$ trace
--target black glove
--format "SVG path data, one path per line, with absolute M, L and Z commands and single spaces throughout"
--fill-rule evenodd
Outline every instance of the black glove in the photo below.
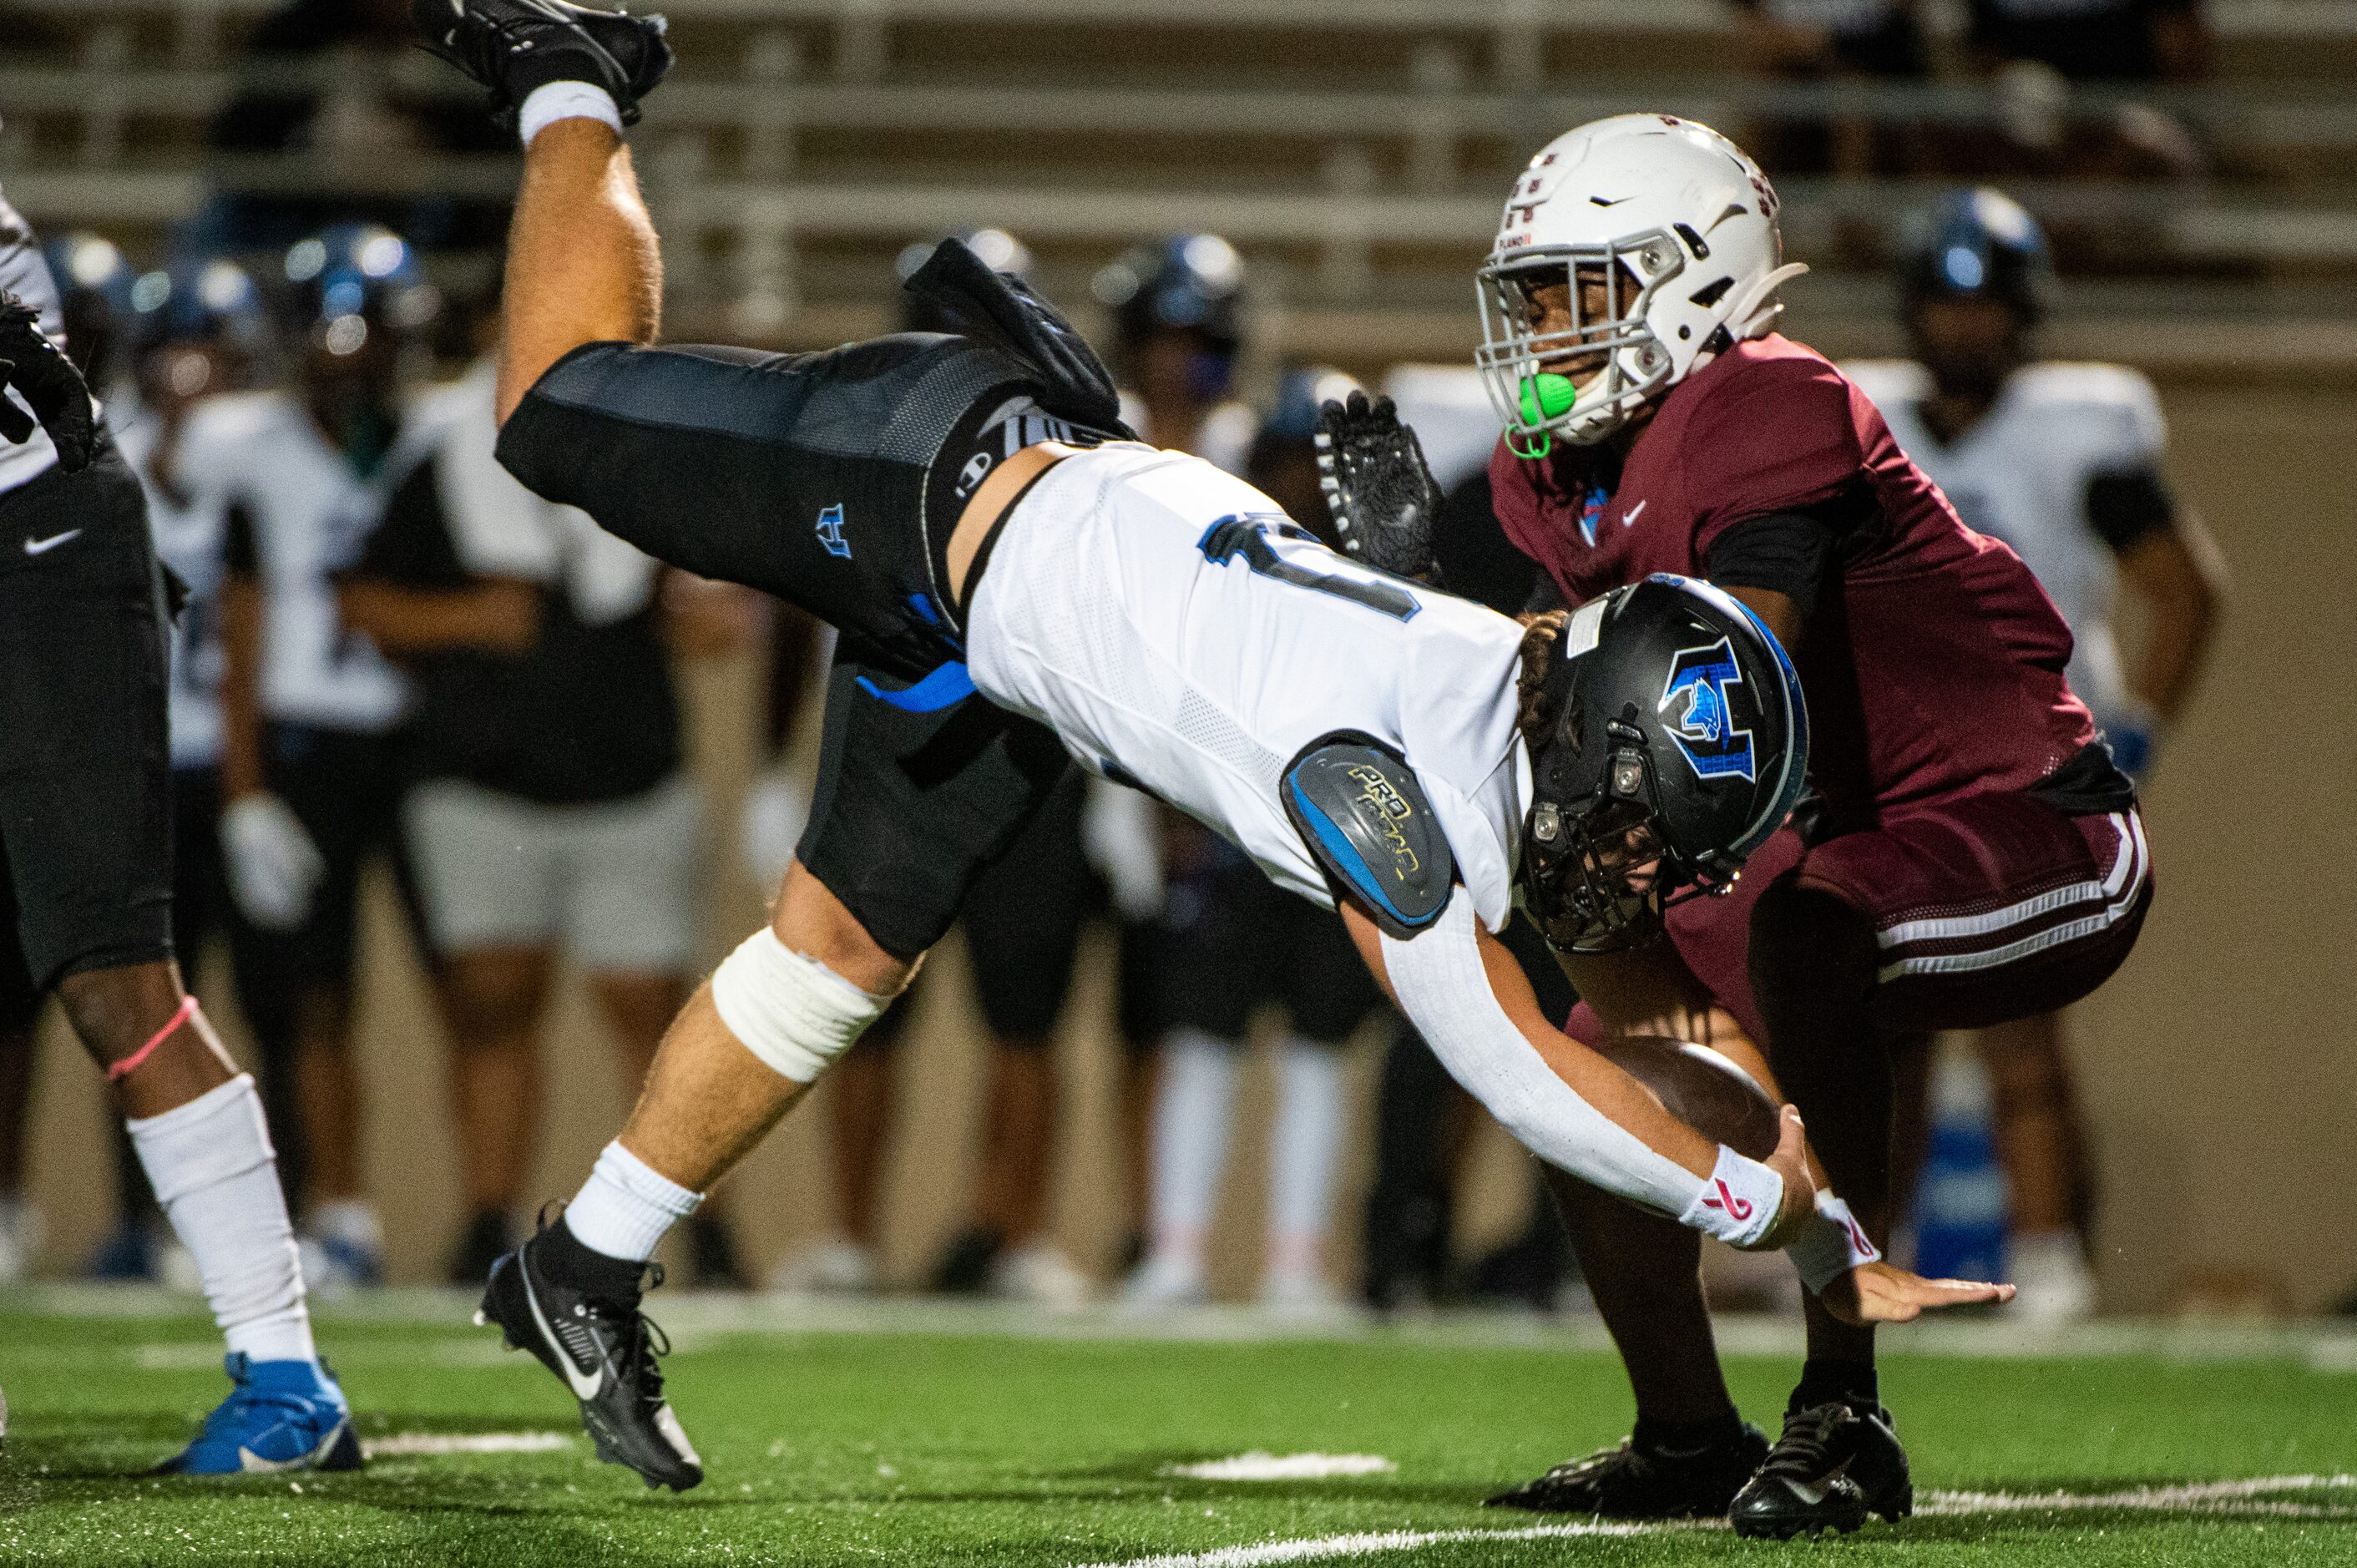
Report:
M 1328 400 L 1321 407 L 1315 444 L 1322 488 L 1345 553 L 1383 571 L 1408 577 L 1426 576 L 1435 565 L 1433 538 L 1443 499 L 1413 430 L 1399 422 L 1393 400 L 1383 396 L 1371 404 L 1363 392 L 1352 392 L 1346 403 Z
M 70 359 L 39 329 L 38 314 L 13 295 L 0 293 L 0 387 L 14 387 L 30 407 L 57 448 L 60 467 L 68 472 L 79 471 L 90 463 L 97 443 L 96 415 L 86 384 Z M 0 437 L 17 445 L 31 439 L 35 426 L 14 403 L 0 395 Z

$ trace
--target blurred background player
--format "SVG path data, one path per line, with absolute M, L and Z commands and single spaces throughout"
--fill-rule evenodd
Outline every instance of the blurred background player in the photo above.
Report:
M 2158 739 L 2177 716 L 2213 642 L 2224 589 L 2223 561 L 2201 520 L 2175 497 L 2162 472 L 2167 441 L 2157 392 L 2143 374 L 2120 365 L 2032 361 L 2033 337 L 2053 287 L 2045 239 L 2034 218 L 2005 195 L 1985 188 L 1958 192 L 1913 218 L 1914 234 L 1899 269 L 1901 310 L 1915 360 L 1847 364 L 1843 371 L 1877 405 L 1900 446 L 1943 490 L 1967 526 L 2012 545 L 2054 601 L 2076 640 L 2068 678 L 2093 713 L 2118 765 L 2141 782 L 2149 772 Z M 1975 1044 L 1990 1081 L 1997 1146 L 2011 1197 L 2010 1275 L 2022 1288 L 2014 1314 L 2059 1319 L 2083 1316 L 2094 1308 L 2087 1230 L 2093 1207 L 2086 1133 L 2072 1086 L 2061 1014 L 2042 1014 L 1977 1032 Z M 2115 599 L 2122 585 L 2139 607 L 2143 639 L 2133 661 L 2124 659 L 2113 628 Z M 1901 1120 L 1920 1126 L 1920 1105 Z
M 29 226 L 0 201 L 0 359 L 9 364 L 0 401 L 0 913 L 35 992 L 57 991 L 73 1030 L 105 1075 L 141 1162 L 225 1335 L 232 1391 L 167 1468 L 182 1474 L 358 1467 L 362 1460 L 343 1393 L 317 1359 L 298 1260 L 262 1105 L 251 1077 L 238 1071 L 181 982 L 173 953 L 166 632 L 167 583 L 150 545 L 142 489 L 117 451 L 81 374 L 57 344 L 64 330 L 57 288 Z
M 407 669 L 415 693 L 404 833 L 436 956 L 434 987 L 451 1044 L 460 1181 L 470 1219 L 447 1266 L 452 1283 L 476 1284 L 515 1238 L 516 1211 L 544 1106 L 538 1043 L 562 958 L 574 960 L 621 1049 L 627 1094 L 643 1079 L 664 1026 L 691 992 L 700 935 L 702 786 L 685 772 L 671 650 L 700 629 L 659 592 L 671 573 L 574 510 L 540 500 L 500 467 L 493 454 L 492 360 L 480 357 L 463 377 L 418 399 L 386 468 L 389 499 L 357 563 L 339 577 L 343 621 Z M 746 1279 L 721 1215 L 707 1207 L 687 1230 L 694 1284 L 741 1286 Z M 495 301 L 475 312 L 476 342 L 497 343 Z
M 382 1278 L 382 1235 L 360 1171 L 360 1079 L 352 1056 L 352 990 L 360 871 L 373 854 L 397 855 L 406 691 L 399 673 L 339 616 L 332 575 L 354 558 L 383 507 L 384 465 L 400 427 L 406 341 L 436 306 L 407 242 L 380 225 L 341 225 L 298 242 L 285 252 L 282 271 L 290 293 L 290 389 L 214 400 L 197 410 L 180 441 L 177 475 L 188 491 L 226 510 L 221 833 L 232 902 L 231 949 L 239 995 L 256 1039 L 268 1103 L 285 1147 L 287 1189 L 329 1282 L 369 1284 Z
M 1345 1123 L 1344 1046 L 1383 1001 L 1338 917 L 1291 897 L 1270 884 L 1246 854 L 1189 821 L 1167 830 L 1169 879 L 1161 957 L 1163 1043 L 1149 1143 L 1147 1256 L 1128 1281 L 1124 1299 L 1136 1307 L 1189 1305 L 1208 1299 L 1207 1255 L 1249 1024 L 1264 1004 L 1282 1004 L 1288 1025 L 1275 1052 L 1276 1102 L 1269 1125 L 1265 1265 L 1258 1291 L 1262 1305 L 1285 1311 L 1316 1311 L 1338 1305 L 1325 1254 Z M 1347 395 L 1357 384 L 1338 371 L 1304 369 L 1283 376 L 1274 409 L 1248 448 L 1243 476 L 1310 532 L 1333 543 L 1313 445 L 1320 403 Z

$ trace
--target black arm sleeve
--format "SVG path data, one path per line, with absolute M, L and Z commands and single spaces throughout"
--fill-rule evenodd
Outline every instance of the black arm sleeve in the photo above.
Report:
M 1706 561 L 1709 579 L 1721 587 L 1765 589 L 1792 597 L 1806 615 L 1815 612 L 1832 563 L 1837 540 L 1833 530 L 1820 520 L 1802 513 L 1780 512 L 1749 519 L 1728 527 L 1711 545 Z
M 1708 547 L 1705 564 L 1710 580 L 1720 586 L 1758 588 L 1779 593 L 1795 601 L 1804 615 L 1815 613 L 1826 585 L 1840 571 L 1843 550 L 1875 532 L 1881 517 L 1879 501 L 1871 487 L 1860 481 L 1808 506 L 1738 521 L 1723 531 Z
M 2162 476 L 2152 467 L 2093 475 L 2087 483 L 2083 506 L 2089 524 L 2115 553 L 2121 553 L 2149 534 L 2172 528 L 2177 511 L 2174 498 Z

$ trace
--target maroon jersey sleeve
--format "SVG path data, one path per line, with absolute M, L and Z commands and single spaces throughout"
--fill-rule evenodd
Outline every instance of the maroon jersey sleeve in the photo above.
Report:
M 1866 463 L 1847 382 L 1833 367 L 1812 355 L 1760 359 L 1743 367 L 1743 373 L 1722 378 L 1687 418 L 1679 446 L 1678 471 L 1694 521 L 1693 558 L 1705 560 L 1716 537 L 1733 522 L 1822 501 L 1860 477 Z

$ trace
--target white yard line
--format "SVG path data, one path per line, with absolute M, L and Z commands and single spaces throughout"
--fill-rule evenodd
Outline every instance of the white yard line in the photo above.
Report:
M 364 1455 L 371 1459 L 409 1456 L 433 1456 L 465 1454 L 528 1454 L 563 1451 L 575 1447 L 576 1438 L 554 1431 L 461 1434 L 414 1433 L 391 1434 L 364 1444 Z
M 2357 1521 L 2357 1508 L 2277 1501 L 2272 1494 L 2357 1488 L 2357 1476 L 2312 1474 L 2124 1489 L 2102 1494 L 1926 1491 L 1919 1498 L 1918 1513 L 1940 1517 L 2079 1511 L 2133 1511 Z M 1272 1541 L 1193 1552 L 1172 1553 L 1092 1564 L 1087 1568 L 1245 1568 L 1411 1552 L 1438 1544 L 1634 1535 L 1725 1528 L 1723 1521 L 1618 1522 L 1594 1520 L 1496 1530 L 1392 1530 Z
M 1396 1463 L 1378 1455 L 1305 1453 L 1278 1455 L 1263 1451 L 1254 1451 L 1232 1457 L 1166 1466 L 1161 1474 L 1197 1479 L 1250 1482 L 1326 1478 L 1395 1473 Z

